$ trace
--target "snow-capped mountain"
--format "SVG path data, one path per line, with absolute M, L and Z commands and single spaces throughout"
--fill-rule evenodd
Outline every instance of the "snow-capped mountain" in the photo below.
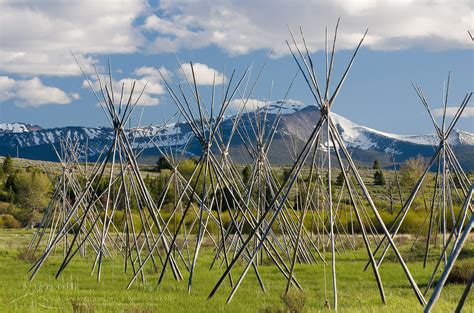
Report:
M 333 113 L 332 116 L 336 124 L 340 127 L 343 138 L 349 145 L 363 149 L 375 148 L 379 148 L 376 138 L 384 137 L 390 140 L 411 143 L 419 145 L 424 145 L 433 146 L 438 144 L 439 140 L 437 134 L 407 135 L 399 135 L 380 131 L 364 126 L 358 125 L 343 117 Z M 459 130 L 454 129 L 449 138 L 449 143 L 454 146 L 459 145 L 470 145 L 474 146 L 474 134 Z
M 16 155 L 18 147 L 20 157 L 47 160 L 55 160 L 56 158 L 52 144 L 59 145 L 61 138 L 71 138 L 78 141 L 87 147 L 89 157 L 93 158 L 101 153 L 113 141 L 114 133 L 112 128 L 104 127 L 80 127 L 73 126 L 59 128 L 41 129 L 36 131 L 8 132 L 0 133 L 0 155 Z M 152 137 L 158 146 L 177 146 L 184 145 L 193 133 L 180 131 L 180 126 L 175 124 L 162 127 L 156 126 L 149 126 L 137 128 L 133 128 L 127 131 L 133 140 L 132 144 L 136 147 L 144 148 L 145 147 L 151 148 L 156 147 L 154 143 L 150 141 Z
M 402 162 L 408 158 L 420 155 L 430 158 L 439 142 L 437 134 L 404 135 L 394 134 L 376 130 L 365 126 L 359 125 L 335 113 L 330 113 L 333 120 L 346 145 L 351 151 L 353 158 L 361 164 L 370 165 L 374 159 L 378 159 L 384 166 L 388 166 L 392 163 L 391 158 L 393 154 L 397 162 Z M 315 123 L 319 120 L 319 112 L 315 106 L 306 106 L 293 113 L 283 115 L 279 127 L 279 131 L 289 134 L 297 138 L 304 143 L 314 128 Z M 474 170 L 474 134 L 460 130 L 454 129 L 451 134 L 448 140 L 455 151 L 458 158 L 465 170 Z
M 20 133 L 41 130 L 41 127 L 37 125 L 16 122 L 14 123 L 0 123 L 0 134 L 7 133 Z
M 107 127 L 68 127 L 44 129 L 38 126 L 20 123 L 0 124 L 0 155 L 16 155 L 18 149 L 20 157 L 47 160 L 55 160 L 56 156 L 50 144 L 58 144 L 60 139 L 67 137 L 74 138 L 87 145 L 90 158 L 98 155 L 112 142 L 114 133 L 112 129 Z M 419 154 L 428 157 L 432 155 L 434 148 L 438 141 L 436 134 L 409 135 L 393 134 L 376 130 L 365 126 L 359 125 L 332 112 L 331 116 L 348 148 L 350 149 L 354 159 L 361 164 L 369 165 L 376 158 L 387 166 L 391 164 L 392 153 L 398 162 Z M 258 114 L 267 118 L 266 126 L 270 128 L 278 113 L 282 114 L 275 138 L 270 151 L 270 157 L 274 163 L 291 163 L 291 154 L 288 148 L 288 136 L 291 136 L 301 144 L 305 142 L 319 118 L 319 112 L 315 106 L 304 106 L 300 103 L 289 101 L 285 103 L 279 101 L 269 103 L 264 107 L 260 107 L 241 118 L 240 123 L 249 123 L 249 119 Z M 199 154 L 201 145 L 194 139 L 190 126 L 186 123 L 171 123 L 163 126 L 157 126 L 153 125 L 133 128 L 127 131 L 133 138 L 133 146 L 144 148 L 142 161 L 151 161 L 156 159 L 159 151 L 155 146 L 172 146 L 179 149 L 189 142 L 187 150 L 189 154 Z M 457 154 L 458 158 L 466 170 L 474 170 L 474 134 L 454 129 L 449 140 Z M 241 136 L 235 135 L 231 142 L 230 151 L 235 161 L 242 162 L 248 161 L 248 156 L 244 147 Z M 228 116 L 221 125 L 222 135 L 225 141 L 230 135 L 233 121 L 236 116 Z

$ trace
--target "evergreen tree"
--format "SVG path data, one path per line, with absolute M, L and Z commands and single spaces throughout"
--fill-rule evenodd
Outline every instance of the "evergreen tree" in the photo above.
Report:
M 159 172 L 160 171 L 164 169 L 170 169 L 171 171 L 172 167 L 171 165 L 165 156 L 160 156 L 156 163 L 155 170 Z
M 2 172 L 5 174 L 9 174 L 13 172 L 13 161 L 10 155 L 7 155 L 3 162 L 2 167 Z
M 226 187 L 225 186 L 223 190 L 219 190 L 217 191 L 217 195 L 218 201 L 221 206 L 220 208 L 221 212 L 224 212 L 235 208 L 234 199 L 232 195 L 232 193 L 230 189 Z M 215 202 L 215 203 L 212 210 L 217 211 L 218 207 L 217 202 Z
M 380 163 L 378 159 L 375 159 L 373 164 L 372 169 L 377 170 L 379 170 L 381 168 Z
M 267 210 L 270 208 L 268 206 L 272 203 L 273 199 L 272 191 L 269 185 L 266 185 L 265 192 L 265 198 Z
M 15 185 L 15 177 L 16 177 L 15 173 L 13 173 L 8 176 L 4 184 L 3 189 L 7 192 L 8 198 L 10 202 L 13 202 L 15 198 L 15 189 L 14 191 Z
M 342 186 L 344 182 L 344 174 L 342 170 L 341 170 L 338 175 L 336 179 L 336 183 L 334 183 L 338 186 Z
M 374 184 L 377 185 L 381 186 L 385 185 L 385 179 L 382 171 L 381 170 L 377 170 L 374 174 Z
M 242 171 L 242 178 L 245 185 L 247 185 L 249 184 L 252 173 L 252 170 L 250 165 L 246 165 Z
M 291 173 L 291 168 L 284 168 L 282 174 L 281 178 L 282 180 L 281 179 L 282 182 L 286 181 L 289 177 Z
M 15 179 L 16 175 L 14 174 L 10 174 L 7 178 L 4 184 L 4 190 L 9 191 L 9 190 L 16 191 L 14 190 L 15 186 Z

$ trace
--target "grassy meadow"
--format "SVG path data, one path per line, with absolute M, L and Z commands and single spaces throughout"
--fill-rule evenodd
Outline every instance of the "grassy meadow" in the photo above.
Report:
M 332 305 L 331 267 L 321 264 L 306 265 L 296 264 L 295 276 L 303 288 L 303 292 L 292 289 L 289 296 L 283 297 L 286 280 L 274 265 L 266 259 L 259 268 L 267 293 L 261 292 L 254 273 L 250 271 L 230 304 L 225 304 L 230 288 L 227 280 L 213 299 L 207 300 L 208 295 L 225 269 L 216 267 L 208 271 L 215 251 L 208 241 L 201 251 L 196 270 L 191 293 L 187 291 L 187 271 L 181 267 L 185 281 L 176 282 L 169 270 L 162 284 L 157 285 L 158 275 L 150 265 L 146 270 L 146 282 L 137 281 L 128 291 L 126 287 L 131 277 L 130 272 L 123 274 L 123 256 L 105 259 L 100 283 L 91 272 L 93 261 L 92 254 L 85 258 L 76 256 L 63 273 L 56 280 L 55 275 L 62 260 L 63 253 L 60 246 L 46 262 L 32 282 L 27 278 L 32 259 L 25 257 L 25 252 L 34 230 L 29 228 L 39 221 L 51 196 L 53 184 L 42 171 L 47 167 L 50 174 L 57 175 L 61 170 L 57 163 L 14 159 L 11 168 L 0 175 L 0 312 L 269 312 L 327 312 Z M 363 271 L 367 258 L 367 253 L 358 234 L 357 250 L 337 253 L 338 312 L 418 312 L 422 310 L 400 266 L 390 251 L 380 269 L 387 300 L 387 304 L 382 304 L 372 270 Z M 412 250 L 413 238 L 420 229 L 428 226 L 424 221 L 428 213 L 426 202 L 430 198 L 427 192 L 424 200 L 421 194 L 415 200 L 397 238 L 399 248 L 422 292 L 430 278 L 439 249 L 433 248 L 427 268 L 422 268 L 424 232 Z M 374 183 L 374 169 L 361 168 L 360 172 L 386 225 L 390 225 L 401 206 L 394 178 L 395 171 L 382 169 L 387 184 L 379 185 Z M 457 304 L 465 283 L 449 283 L 445 287 L 439 301 L 435 307 L 435 312 L 452 312 Z M 152 195 L 159 193 L 160 183 L 168 174 L 166 170 L 157 171 L 145 166 L 141 170 Z M 458 272 L 474 271 L 474 242 L 472 238 L 465 247 L 458 262 Z M 433 187 L 433 173 L 429 173 L 423 186 L 426 191 Z M 161 212 L 165 220 L 170 218 L 171 203 L 166 203 Z M 474 312 L 474 300 L 471 294 L 465 306 L 465 312 Z M 402 180 L 403 199 L 407 199 L 412 187 Z M 243 269 L 243 264 L 239 264 L 232 272 L 235 282 Z M 286 167 L 275 167 L 275 175 L 281 179 L 285 174 Z M 334 195 L 340 190 L 336 178 L 340 172 L 334 171 Z M 461 205 L 460 199 L 454 199 L 453 210 L 457 214 Z M 340 214 L 339 219 L 342 224 L 349 225 L 348 216 Z M 113 220 L 119 227 L 122 212 L 118 211 Z M 222 212 L 223 224 L 229 223 L 229 212 Z M 312 229 L 311 220 L 308 214 L 304 224 L 308 229 Z M 184 176 L 193 166 L 189 163 L 187 168 L 180 168 Z M 191 223 L 194 217 L 191 213 L 186 219 L 186 226 Z M 133 217 L 139 225 L 138 213 L 133 212 Z M 366 216 L 374 221 L 374 216 L 369 210 Z M 330 254 L 326 252 L 325 259 L 330 261 Z M 174 223 L 170 223 L 170 230 L 174 231 Z M 45 188 L 39 187 L 37 183 L 42 183 Z M 395 194 L 390 202 L 390 193 Z M 209 231 L 218 231 L 210 226 Z M 343 199 L 343 206 L 349 204 Z
M 263 293 L 259 288 L 254 273 L 250 271 L 231 303 L 225 304 L 230 288 L 226 283 L 213 299 L 207 300 L 207 297 L 223 270 L 216 268 L 208 271 L 214 250 L 208 245 L 203 249 L 196 271 L 192 292 L 188 294 L 186 276 L 184 281 L 176 282 L 170 272 L 166 272 L 164 282 L 157 287 L 158 273 L 154 273 L 151 268 L 147 269 L 146 283 L 136 282 L 130 290 L 125 290 L 131 276 L 123 273 L 123 260 L 120 256 L 105 261 L 101 281 L 97 282 L 95 274 L 91 274 L 92 258 L 84 258 L 76 257 L 58 279 L 54 277 L 62 258 L 62 251 L 57 251 L 45 264 L 33 281 L 28 280 L 28 269 L 31 262 L 23 257 L 23 253 L 33 233 L 29 230 L 1 230 L 0 235 L 0 312 L 220 312 L 291 312 L 292 303 L 304 303 L 303 312 L 322 312 L 329 311 L 325 304 L 325 298 L 331 303 L 332 299 L 331 290 L 330 267 L 320 264 L 296 266 L 295 275 L 304 289 L 302 293 L 292 289 L 289 298 L 285 299 L 290 305 L 286 305 L 282 298 L 286 281 L 277 269 L 268 262 L 259 267 L 267 292 Z M 387 298 L 387 304 L 381 303 L 377 287 L 371 271 L 362 271 L 366 261 L 365 247 L 361 246 L 357 250 L 337 255 L 337 275 L 339 312 L 419 312 L 422 308 L 415 297 L 400 267 L 390 252 L 381 268 L 381 274 Z M 433 261 L 423 270 L 421 249 L 408 252 L 411 241 L 400 236 L 399 244 L 411 271 L 422 290 L 429 278 Z M 460 284 L 447 284 L 435 308 L 434 312 L 453 312 L 464 286 Z M 474 257 L 474 244 L 472 239 L 464 249 L 459 262 L 470 262 Z M 472 295 L 468 298 L 465 308 L 466 313 L 474 310 L 474 300 Z M 241 264 L 233 271 L 234 281 L 242 269 Z M 439 251 L 432 250 L 431 261 Z M 327 278 L 325 296 L 325 274 Z

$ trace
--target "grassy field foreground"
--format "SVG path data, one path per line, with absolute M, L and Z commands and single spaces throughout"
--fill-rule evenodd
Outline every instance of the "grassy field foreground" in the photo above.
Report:
M 78 312 L 275 312 L 284 312 L 286 307 L 281 297 L 286 282 L 274 266 L 264 265 L 259 268 L 267 290 L 267 294 L 263 293 L 259 288 L 254 274 L 251 270 L 231 303 L 226 306 L 225 302 L 230 289 L 227 283 L 211 301 L 206 299 L 222 271 L 218 269 L 208 270 L 213 251 L 210 247 L 204 249 L 199 261 L 191 294 L 187 293 L 187 281 L 175 282 L 170 272 L 166 273 L 164 283 L 157 287 L 157 275 L 148 270 L 148 282 L 135 284 L 130 290 L 125 290 L 131 274 L 123 275 L 123 261 L 120 257 L 105 261 L 100 283 L 96 281 L 96 277 L 90 275 L 91 259 L 75 258 L 63 274 L 56 280 L 54 276 L 62 259 L 60 253 L 50 258 L 33 281 L 28 280 L 27 273 L 30 263 L 20 257 L 31 237 L 31 231 L 19 230 L 0 230 L 0 312 L 41 312 L 45 311 Z M 339 255 L 337 261 L 339 312 L 420 312 L 422 308 L 416 299 L 398 263 L 394 262 L 394 257 L 389 255 L 381 270 L 381 274 L 387 298 L 387 304 L 383 305 L 380 300 L 379 294 L 371 271 L 363 272 L 366 256 L 366 250 L 362 247 L 357 251 Z M 302 295 L 292 290 L 293 298 L 300 299 L 304 298 L 304 312 L 330 311 L 325 305 L 324 270 L 323 264 L 317 265 L 297 265 L 296 270 L 296 277 L 305 290 Z M 408 259 L 410 269 L 421 289 L 428 280 L 433 263 L 426 269 L 422 268 L 421 253 L 408 252 L 409 243 L 402 245 L 403 254 Z M 453 312 L 465 285 L 457 284 L 449 284 L 444 288 L 441 298 L 435 307 L 435 312 Z M 461 258 L 472 260 L 474 255 L 474 245 L 471 241 L 464 249 Z M 330 267 L 326 267 L 327 282 L 327 299 L 332 302 L 330 272 Z M 465 305 L 465 312 L 474 311 L 474 300 L 471 294 Z M 239 266 L 233 273 L 235 281 L 243 266 Z

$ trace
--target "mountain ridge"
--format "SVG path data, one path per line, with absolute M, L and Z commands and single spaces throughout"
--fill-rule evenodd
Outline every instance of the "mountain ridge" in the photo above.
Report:
M 48 128 L 41 128 L 41 126 L 18 122 L 12 123 L 0 124 L 0 155 L 16 155 L 17 151 L 23 157 L 41 160 L 56 161 L 56 157 L 51 144 L 58 145 L 60 138 L 68 136 L 75 138 L 88 146 L 88 154 L 92 159 L 101 153 L 103 149 L 113 138 L 113 130 L 109 127 L 91 127 L 75 126 Z M 355 160 L 364 165 L 370 164 L 374 158 L 379 158 L 385 166 L 391 163 L 390 157 L 393 153 L 398 162 L 419 154 L 429 158 L 433 152 L 433 146 L 438 143 L 437 134 L 405 135 L 395 134 L 377 130 L 355 123 L 350 120 L 335 113 L 330 114 L 345 143 L 352 151 Z M 279 155 L 274 161 L 279 164 L 291 164 L 291 156 L 284 142 L 287 135 L 295 137 L 301 144 L 305 142 L 319 118 L 319 112 L 316 107 L 311 105 L 305 106 L 293 104 L 289 106 L 278 100 L 255 110 L 254 113 L 264 110 L 268 121 L 267 128 L 271 126 L 278 113 L 282 113 L 275 138 L 278 147 L 272 146 L 269 153 L 271 160 L 273 152 Z M 135 144 L 145 146 L 142 161 L 149 162 L 158 157 L 159 152 L 149 141 L 150 136 L 157 136 L 159 146 L 182 146 L 192 139 L 193 135 L 188 124 L 180 122 L 163 126 L 151 125 L 131 128 L 128 132 L 135 135 Z M 474 170 L 474 134 L 464 131 L 454 129 L 449 140 L 454 149 L 462 151 L 462 155 L 458 155 L 461 163 L 468 170 Z M 225 139 L 229 134 L 235 116 L 229 116 L 221 123 Z M 240 151 L 243 155 L 242 138 L 232 138 L 230 150 Z M 200 148 L 196 143 L 189 144 L 189 154 L 194 155 L 199 154 Z M 233 158 L 238 162 L 244 163 L 249 161 L 248 157 L 238 155 Z M 244 117 L 239 123 L 246 123 Z

